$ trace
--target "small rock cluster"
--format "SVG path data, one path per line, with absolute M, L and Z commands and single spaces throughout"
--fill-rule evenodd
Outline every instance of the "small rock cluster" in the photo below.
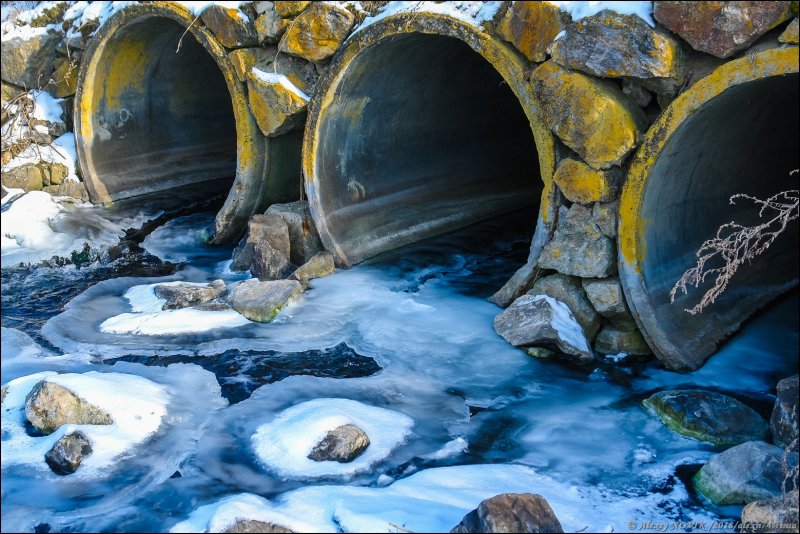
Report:
M 25 414 L 28 422 L 35 431 L 48 436 L 64 424 L 83 425 L 113 425 L 113 419 L 102 409 L 85 401 L 66 388 L 55 383 L 42 380 L 33 387 L 26 397 L 25 404 Z M 60 475 L 67 475 L 75 472 L 83 460 L 93 452 L 91 442 L 85 434 L 79 431 L 75 431 L 61 437 L 45 455 L 46 462 L 54 472 Z
M 795 532 L 781 527 L 798 523 L 798 374 L 778 382 L 777 398 L 768 424 L 752 409 L 734 398 L 715 392 L 703 390 L 678 390 L 658 392 L 643 401 L 645 407 L 660 418 L 667 427 L 685 436 L 727 448 L 707 462 L 694 477 L 695 488 L 704 497 L 716 505 L 745 504 L 742 514 L 743 532 Z

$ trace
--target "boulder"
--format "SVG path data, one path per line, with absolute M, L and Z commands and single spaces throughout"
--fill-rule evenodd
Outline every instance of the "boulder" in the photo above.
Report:
M 297 201 L 292 203 L 280 204 L 273 204 L 267 209 L 266 214 L 280 216 L 288 226 L 291 245 L 290 250 L 290 260 L 293 264 L 302 265 L 309 261 L 313 256 L 322 251 L 323 247 L 310 212 L 308 201 Z
M 516 347 L 539 347 L 564 354 L 571 361 L 579 365 L 587 365 L 592 363 L 594 359 L 582 328 L 571 314 L 566 304 L 545 295 L 523 295 L 504 311 L 495 317 L 493 325 L 496 332 L 507 341 Z
M 307 457 L 315 461 L 335 461 L 341 463 L 347 463 L 352 461 L 364 452 L 369 445 L 370 441 L 366 433 L 358 427 L 352 424 L 346 424 L 327 432 L 326 436 L 318 443 L 314 447 Z
M 610 325 L 606 325 L 600 331 L 594 341 L 594 347 L 596 351 L 602 354 L 618 354 L 621 352 L 625 352 L 631 355 L 648 355 L 652 353 L 650 348 L 640 332 L 636 329 L 628 331 L 622 330 Z
M 320 61 L 331 57 L 340 47 L 350 32 L 354 24 L 354 15 L 347 10 L 332 4 L 315 2 L 295 18 L 280 40 L 279 49 L 284 52 L 312 61 Z
M 660 24 L 679 35 L 694 49 L 721 58 L 726 58 L 746 48 L 766 32 L 790 18 L 790 1 L 687 2 L 677 1 L 655 1 L 654 6 L 654 17 Z
M 503 286 L 503 287 L 487 300 L 503 308 L 507 307 L 517 298 L 527 291 L 531 286 L 539 270 L 535 261 L 529 259 L 527 263 L 519 268 Z
M 56 474 L 65 475 L 73 473 L 77 470 L 84 458 L 92 453 L 91 441 L 80 431 L 76 431 L 66 435 L 59 439 L 45 455 L 45 461 Z
M 569 210 L 562 207 L 559 212 L 559 219 L 557 228 L 552 239 L 546 243 L 537 261 L 540 267 L 555 270 L 561 273 L 575 276 L 591 278 L 602 278 L 616 274 L 616 251 L 613 240 L 604 235 L 592 221 L 592 213 L 590 209 L 574 203 Z
M 623 15 L 607 9 L 592 16 L 581 19 L 565 28 L 565 34 L 553 43 L 550 51 L 553 60 L 568 68 L 603 78 L 630 78 L 641 82 L 647 87 L 660 93 L 674 94 L 684 81 L 686 66 L 681 44 L 663 29 L 651 27 L 638 15 Z
M 537 279 L 527 294 L 532 295 L 546 295 L 566 304 L 573 316 L 581 326 L 586 337 L 590 341 L 594 339 L 600 329 L 602 320 L 590 303 L 581 285 L 580 279 L 558 273 Z
M 233 251 L 230 269 L 234 271 L 244 271 L 249 269 L 252 263 L 255 245 L 259 242 L 269 242 L 271 246 L 288 257 L 290 249 L 288 227 L 284 220 L 273 213 L 253 215 L 248 222 L 248 229 L 244 237 Z
M 293 273 L 292 277 L 296 279 L 302 283 L 312 279 L 324 277 L 334 273 L 335 269 L 333 257 L 332 253 L 326 251 L 322 251 L 315 255 Z
M 304 124 L 307 109 L 308 97 L 303 93 L 287 78 L 281 74 L 267 73 L 257 68 L 248 73 L 247 79 L 248 93 L 248 99 L 251 111 L 262 133 L 268 137 L 282 135 Z
M 580 161 L 569 158 L 562 161 L 558 166 L 554 174 L 553 179 L 566 198 L 572 202 L 587 204 L 595 202 L 608 202 L 617 198 L 622 180 L 621 174 L 617 169 L 605 171 L 595 169 Z
M 455 533 L 560 533 L 564 530 L 546 499 L 540 495 L 527 493 L 523 494 L 506 493 L 492 497 L 481 502 L 476 509 L 465 515 L 461 522 L 449 532 Z
M 701 390 L 673 390 L 659 392 L 644 400 L 643 405 L 657 415 L 667 427 L 685 436 L 719 446 L 732 446 L 746 442 L 757 441 L 765 438 L 767 434 L 767 424 L 757 412 L 734 398 L 713 391 Z
M 796 17 L 786 28 L 780 35 L 778 39 L 780 43 L 791 44 L 798 44 L 799 39 L 798 36 L 799 31 L 798 26 L 798 20 Z
M 165 304 L 162 306 L 162 310 L 179 309 L 194 306 L 208 302 L 225 294 L 226 288 L 224 281 L 220 279 L 206 285 L 200 286 L 192 284 L 160 285 L 155 287 L 154 291 L 157 297 L 166 300 Z
M 608 237 L 615 238 L 617 234 L 617 225 L 619 205 L 619 201 L 615 201 L 604 203 L 600 202 L 596 203 L 592 206 L 592 216 L 591 221 L 598 227 L 602 234 Z
M 89 202 L 89 195 L 83 182 L 79 182 L 72 180 L 64 180 L 61 184 L 57 185 L 45 186 L 42 190 L 54 196 L 60 196 L 69 197 Z
M 319 76 L 312 63 L 279 52 L 276 46 L 267 46 L 265 47 L 236 49 L 227 55 L 233 66 L 239 81 L 246 82 L 248 77 L 254 67 L 266 73 L 283 74 L 294 85 L 304 93 L 310 94 Z
M 268 43 L 272 44 L 277 43 L 291 22 L 281 18 L 273 4 L 257 17 L 254 24 L 257 36 L 260 43 Z
M 251 321 L 266 323 L 272 321 L 279 311 L 290 298 L 301 293 L 302 289 L 300 282 L 293 280 L 261 281 L 254 279 L 240 282 L 231 293 L 230 300 L 231 307 Z
M 694 478 L 695 489 L 716 505 L 744 504 L 759 500 L 767 500 L 781 497 L 784 477 L 784 450 L 779 447 L 759 441 L 750 441 L 731 448 L 715 456 L 698 471 Z M 797 453 L 791 453 L 788 462 L 797 466 Z
M 111 416 L 101 409 L 80 398 L 67 388 L 54 383 L 43 380 L 35 385 L 25 398 L 25 414 L 31 425 L 43 434 L 48 435 L 64 424 L 82 424 L 107 425 L 114 424 Z
M 788 447 L 793 446 L 796 450 L 798 437 L 798 374 L 778 382 L 776 400 L 771 416 L 770 423 L 770 429 L 774 444 L 784 447 Z
M 627 306 L 619 278 L 613 278 L 594 280 L 583 280 L 583 287 L 589 300 L 594 308 L 601 315 L 607 319 L 618 329 L 624 331 L 631 331 L 637 329 L 636 324 Z
M 795 490 L 777 499 L 753 501 L 742 508 L 740 532 L 749 533 L 796 533 L 799 518 L 798 509 L 798 491 Z
M 283 18 L 288 18 L 296 16 L 303 12 L 312 2 L 310 1 L 292 1 L 278 0 L 274 2 L 274 7 L 278 15 Z
M 542 64 L 534 70 L 531 76 L 532 89 L 541 105 L 541 113 L 545 123 L 565 144 L 585 160 L 594 169 L 606 169 L 622 163 L 628 155 L 639 143 L 642 133 L 647 128 L 647 120 L 641 108 L 618 88 L 608 82 L 596 79 L 582 73 L 569 70 L 551 60 Z
M 65 58 L 57 58 L 54 63 L 55 70 L 52 76 L 52 82 L 46 88 L 48 92 L 57 98 L 63 98 L 71 96 L 75 94 L 77 86 L 78 70 L 78 62 Z
M 235 524 L 222 531 L 224 533 L 235 534 L 264 533 L 268 534 L 293 533 L 294 531 L 282 526 L 256 520 L 244 519 L 238 519 Z
M 11 84 L 29 89 L 42 88 L 47 84 L 54 70 L 55 50 L 57 44 L 62 37 L 58 34 L 47 31 L 38 33 L 27 38 L 17 37 L 10 39 L 3 38 L 0 56 L 0 78 Z
M 518 50 L 530 61 L 541 62 L 547 58 L 547 48 L 553 40 L 563 29 L 560 10 L 554 5 L 548 2 L 514 2 L 502 18 L 495 31 L 504 40 L 511 43 Z
M 292 268 L 287 255 L 273 247 L 269 241 L 261 241 L 255 244 L 250 270 L 253 275 L 261 281 L 272 280 L 278 280 L 284 278 L 288 275 Z
M 211 4 L 202 11 L 201 18 L 204 23 L 222 45 L 228 48 L 238 48 L 258 45 L 258 37 L 252 23 L 247 16 L 238 9 L 225 7 L 217 4 Z
M 25 164 L 2 172 L 2 178 L 0 179 L 3 185 L 9 188 L 18 188 L 26 191 L 32 191 L 41 190 L 44 186 L 44 177 L 42 171 L 42 166 L 38 164 Z

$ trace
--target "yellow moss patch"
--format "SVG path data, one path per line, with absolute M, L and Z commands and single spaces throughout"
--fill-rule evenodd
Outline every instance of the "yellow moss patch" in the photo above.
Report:
M 497 34 L 505 40 L 511 43 L 531 61 L 540 62 L 546 58 L 548 46 L 562 29 L 560 13 L 557 7 L 547 2 L 514 2 L 501 21 L 496 30 Z
M 779 42 L 790 44 L 798 44 L 799 39 L 798 34 L 798 20 L 796 17 L 779 36 Z
M 302 13 L 294 20 L 281 39 L 279 46 L 280 50 L 311 61 L 320 61 L 333 55 L 340 47 L 349 33 L 354 23 L 354 16 L 349 11 L 330 4 L 316 3 Z
M 560 163 L 555 172 L 553 179 L 563 193 L 570 201 L 585 204 L 596 202 L 607 202 L 615 199 L 618 193 L 618 181 L 615 173 L 596 170 L 584 163 L 574 159 L 566 159 Z
M 279 0 L 274 2 L 274 6 L 276 11 L 280 17 L 285 18 L 296 16 L 306 9 L 312 2 L 310 1 L 289 1 Z
M 630 151 L 634 149 L 646 124 L 646 119 L 640 108 L 618 89 L 584 74 L 568 70 L 549 60 L 532 72 L 531 81 L 532 87 L 541 107 L 543 118 L 548 127 L 569 147 L 577 153 L 594 169 L 606 169 L 621 163 Z
M 280 83 L 263 82 L 251 74 L 248 77 L 248 95 L 251 112 L 263 134 L 269 137 L 283 134 L 302 124 L 305 114 L 307 102 L 294 92 L 289 90 Z

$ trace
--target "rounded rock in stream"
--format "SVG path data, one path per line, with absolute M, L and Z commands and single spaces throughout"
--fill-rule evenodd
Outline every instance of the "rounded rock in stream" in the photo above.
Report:
M 223 280 L 219 279 L 205 285 L 182 283 L 172 285 L 164 284 L 155 287 L 154 291 L 157 297 L 166 300 L 165 304 L 162 306 L 162 310 L 180 309 L 197 305 L 203 304 L 223 295 L 226 291 L 226 287 Z
M 63 475 L 67 475 L 73 473 L 77 470 L 84 458 L 92 453 L 91 441 L 80 431 L 76 431 L 65 436 L 58 440 L 50 450 L 45 455 L 45 461 L 56 474 Z
M 777 445 L 785 447 L 793 446 L 795 450 L 797 449 L 798 431 L 798 412 L 797 408 L 798 398 L 798 375 L 793 376 L 779 381 L 777 385 L 777 396 L 774 408 L 771 415 L 770 428 L 774 443 Z
M 497 533 L 506 532 L 529 533 L 559 533 L 563 532 L 562 526 L 546 499 L 540 495 L 528 493 L 522 494 L 506 493 L 492 497 L 481 502 L 477 508 L 465 515 L 461 522 L 449 532 L 456 533 Z
M 245 519 L 240 519 L 234 524 L 222 532 L 225 533 L 237 534 L 254 533 L 264 533 L 268 534 L 289 533 L 293 533 L 294 531 L 282 526 L 271 523 L 267 523 L 262 521 Z
M 657 415 L 667 427 L 685 436 L 720 446 L 732 446 L 751 441 L 764 440 L 767 435 L 767 423 L 757 412 L 735 399 L 726 395 L 706 390 L 675 390 L 659 392 L 644 400 L 643 405 Z
M 370 441 L 366 433 L 358 427 L 352 424 L 346 424 L 328 432 L 324 438 L 316 445 L 308 456 L 308 458 L 317 461 L 336 461 L 340 463 L 347 463 L 352 461 L 364 452 L 369 445 Z
M 81 424 L 110 425 L 115 423 L 109 414 L 75 395 L 72 391 L 57 384 L 43 380 L 35 385 L 27 396 L 25 402 L 25 413 L 28 420 L 34 428 L 46 435 L 51 433 L 63 424 Z

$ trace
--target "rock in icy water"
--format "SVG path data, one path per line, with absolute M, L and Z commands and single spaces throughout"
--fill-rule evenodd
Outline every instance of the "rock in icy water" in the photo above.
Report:
M 264 322 L 271 322 L 280 309 L 290 298 L 302 292 L 302 287 L 299 281 L 293 280 L 261 281 L 254 279 L 240 282 L 232 292 L 230 299 L 231 307 L 251 321 Z
M 742 509 L 740 532 L 753 533 L 796 533 L 799 518 L 798 507 L 798 490 L 795 490 L 777 499 L 755 501 L 748 504 Z
M 659 392 L 644 400 L 643 405 L 657 414 L 667 427 L 685 436 L 712 443 L 719 446 L 734 446 L 745 442 L 765 439 L 767 435 L 767 423 L 757 412 L 735 399 L 719 393 L 705 390 L 674 390 Z
M 290 254 L 290 243 L 288 226 L 282 218 L 272 214 L 259 214 L 251 217 L 248 223 L 248 231 L 232 253 L 232 261 L 230 267 L 231 271 L 245 271 L 251 268 L 256 243 L 267 241 L 275 250 L 282 253 L 288 258 Z
M 731 448 L 713 457 L 694 477 L 695 488 L 703 495 L 716 505 L 743 504 L 759 500 L 779 498 L 782 494 L 782 485 L 785 476 L 784 465 L 784 449 L 761 441 L 751 441 Z M 786 462 L 791 466 L 797 466 L 798 453 L 788 453 Z
M 622 351 L 632 355 L 638 355 L 643 356 L 651 354 L 651 350 L 639 330 L 635 329 L 631 330 L 623 330 L 611 325 L 605 325 L 598 334 L 594 342 L 596 351 L 602 354 L 618 354 Z
M 449 532 L 456 533 L 559 533 L 563 532 L 561 525 L 545 498 L 540 495 L 527 493 L 523 494 L 506 493 L 492 497 L 481 502 L 476 509 L 468 513 L 457 526 Z
M 284 278 L 291 270 L 291 266 L 287 257 L 284 253 L 277 250 L 267 241 L 262 241 L 255 244 L 253 254 L 250 270 L 254 277 L 262 281 L 277 280 Z
M 581 284 L 580 279 L 558 273 L 540 278 L 535 282 L 527 294 L 532 295 L 540 294 L 549 296 L 564 303 L 581 326 L 588 340 L 593 340 L 602 325 L 602 319 L 592 306 Z
M 34 428 L 46 435 L 51 433 L 63 424 L 83 424 L 106 425 L 114 424 L 112 418 L 104 411 L 80 398 L 68 389 L 56 384 L 42 380 L 34 386 L 26 398 L 25 405 L 25 413 L 28 420 Z
M 267 209 L 266 214 L 272 214 L 280 216 L 287 223 L 290 240 L 290 261 L 297 265 L 302 265 L 309 261 L 312 257 L 323 250 L 322 244 L 314 222 L 311 215 L 309 206 L 307 201 L 297 201 L 292 203 L 280 204 L 273 204 Z
M 222 532 L 225 533 L 237 534 L 256 533 L 276 534 L 281 533 L 293 533 L 294 531 L 282 526 L 255 520 L 243 519 L 239 519 L 236 523 Z
M 564 303 L 543 295 L 523 295 L 508 308 L 494 319 L 494 328 L 497 333 L 514 346 L 521 347 L 535 346 L 557 351 L 569 357 L 570 361 L 582 365 L 591 364 L 594 360 L 582 328 L 572 316 Z
M 57 441 L 49 451 L 45 455 L 45 461 L 56 474 L 63 475 L 67 475 L 73 473 L 77 470 L 84 458 L 92 453 L 91 441 L 80 431 L 76 431 L 66 435 Z
M 322 251 L 315 255 L 293 273 L 292 277 L 301 282 L 306 282 L 311 279 L 320 278 L 334 273 L 335 269 L 333 255 L 327 251 Z
M 370 440 L 364 431 L 358 427 L 352 424 L 346 424 L 328 432 L 324 438 L 316 445 L 308 456 L 308 458 L 317 461 L 336 461 L 340 463 L 347 463 L 352 461 L 360 455 L 370 445 Z
M 598 313 L 609 320 L 614 326 L 623 331 L 631 331 L 636 329 L 636 324 L 627 306 L 619 278 L 615 277 L 611 278 L 594 280 L 583 280 L 583 287 L 589 300 Z
M 215 280 L 209 284 L 202 286 L 188 284 L 162 285 L 156 286 L 154 290 L 156 296 L 167 301 L 162 307 L 163 310 L 177 309 L 199 305 L 210 301 L 223 295 L 226 291 L 226 287 L 223 280 Z
M 795 450 L 797 449 L 798 431 L 798 413 L 797 409 L 798 397 L 798 375 L 793 376 L 779 381 L 777 385 L 777 395 L 776 402 L 771 417 L 770 424 L 770 428 L 774 443 L 783 447 L 787 447 L 793 444 Z

